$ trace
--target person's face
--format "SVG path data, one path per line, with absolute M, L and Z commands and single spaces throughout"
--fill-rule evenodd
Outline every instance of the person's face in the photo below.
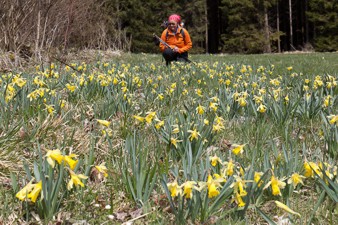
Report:
M 168 21 L 168 27 L 171 31 L 175 31 L 176 30 L 178 25 L 176 21 L 170 20 L 172 21 Z

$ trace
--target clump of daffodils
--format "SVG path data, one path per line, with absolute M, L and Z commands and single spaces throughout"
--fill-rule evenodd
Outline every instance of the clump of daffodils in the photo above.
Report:
M 17 198 L 22 201 L 26 201 L 27 200 L 35 203 L 40 196 L 41 201 L 44 197 L 44 195 L 50 197 L 51 193 L 48 193 L 48 191 L 55 189 L 55 186 L 66 186 L 68 191 L 70 191 L 75 187 L 85 187 L 83 180 L 88 179 L 88 176 L 75 172 L 79 161 L 76 154 L 64 154 L 58 149 L 53 150 L 48 150 L 44 158 L 47 162 L 50 167 L 49 169 L 47 168 L 46 170 L 52 169 L 55 174 L 60 172 L 61 166 L 66 169 L 61 171 L 68 171 L 68 173 L 63 173 L 64 177 L 58 179 L 54 182 L 48 182 L 48 179 L 39 179 L 34 184 L 35 178 L 34 178 L 19 191 L 16 195 Z M 108 171 L 104 162 L 99 165 L 93 166 L 97 170 L 99 175 L 108 176 Z M 45 177 L 49 176 L 49 171 L 48 174 L 44 175 Z M 59 182 L 64 182 L 64 185 L 63 185 Z M 56 168 L 58 164 L 60 167 Z M 44 170 L 40 172 L 43 174 Z M 49 186 L 53 184 L 54 186 Z

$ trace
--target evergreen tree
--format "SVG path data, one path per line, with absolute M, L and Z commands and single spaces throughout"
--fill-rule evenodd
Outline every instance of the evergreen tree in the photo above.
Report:
M 314 38 L 313 43 L 316 51 L 338 51 L 338 4 L 337 0 L 309 0 L 309 10 L 307 14 L 309 20 L 313 25 L 313 32 Z
M 185 22 L 185 27 L 188 31 L 191 37 L 193 43 L 193 47 L 191 51 L 193 53 L 203 53 L 205 52 L 206 44 L 206 31 L 208 24 L 207 18 L 206 15 L 206 0 L 188 1 L 190 0 L 186 1 L 182 8 L 182 11 L 183 19 Z
M 248 53 L 262 53 L 264 48 L 266 45 L 264 31 L 264 18 L 259 10 L 257 2 L 253 0 L 223 0 L 222 2 L 224 5 L 223 9 L 226 10 L 223 14 L 227 15 L 228 22 L 228 26 L 225 34 L 221 35 L 224 45 L 223 51 L 227 52 Z

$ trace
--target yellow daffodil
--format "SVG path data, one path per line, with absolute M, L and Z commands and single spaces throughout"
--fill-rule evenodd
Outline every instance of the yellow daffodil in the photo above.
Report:
M 214 102 L 210 102 L 209 104 L 209 108 L 215 112 L 217 111 L 218 107 L 217 106 L 218 104 Z
M 260 181 L 262 174 L 263 176 L 263 172 L 255 172 L 254 175 L 254 180 L 257 184 L 258 187 L 260 187 L 263 183 L 262 179 L 259 183 L 259 179 Z
M 172 125 L 173 127 L 172 134 L 176 134 L 179 133 L 180 129 L 179 131 L 179 127 L 176 123 L 176 125 Z
M 244 152 L 244 147 L 246 144 L 241 145 L 233 144 L 231 145 L 232 149 L 232 153 L 236 155 L 241 154 Z
M 240 167 L 239 170 L 241 176 L 244 177 L 245 173 L 245 169 L 242 167 Z
M 213 126 L 212 131 L 216 133 L 217 133 L 224 129 L 224 126 L 222 124 L 216 123 L 217 124 L 213 124 Z
M 251 181 L 246 181 L 244 180 L 240 177 L 236 175 L 234 175 L 235 180 L 236 181 L 232 183 L 230 187 L 233 188 L 234 188 L 234 193 L 237 193 L 242 197 L 247 195 L 247 193 L 245 189 L 246 185 L 246 182 L 250 182 Z
M 274 196 L 279 195 L 281 196 L 281 192 L 280 190 L 285 188 L 286 184 L 286 183 L 281 180 L 279 180 L 274 176 L 272 176 L 270 182 L 263 188 L 265 189 L 269 187 L 271 184 L 272 192 L 272 193 Z
M 158 94 L 158 96 L 159 100 L 163 100 L 164 99 L 164 95 L 161 93 L 162 94 Z
M 104 162 L 99 165 L 95 166 L 95 167 L 98 171 L 104 175 L 104 177 L 108 177 L 108 173 L 107 172 L 108 170 L 106 166 L 105 167 L 105 162 Z
M 75 91 L 77 87 L 75 85 L 69 84 L 67 82 L 66 87 L 70 92 L 74 92 Z
M 261 103 L 257 109 L 257 111 L 261 113 L 265 113 L 267 109 L 268 108 L 264 105 L 262 104 Z
M 232 176 L 234 173 L 234 169 L 235 165 L 231 159 L 229 162 L 223 163 L 227 166 L 224 168 L 224 174 L 228 176 Z
M 207 188 L 208 192 L 208 198 L 212 198 L 218 196 L 220 193 L 218 189 L 221 185 L 220 183 L 225 181 L 225 179 L 218 175 L 216 179 L 213 179 L 211 175 L 208 175 L 208 177 L 207 182 L 198 182 L 199 188 L 195 188 L 199 191 L 203 190 L 203 189 Z
M 278 201 L 275 201 L 275 204 L 280 208 L 290 213 L 298 216 L 300 217 L 302 216 L 298 213 L 289 208 L 288 206 Z
M 45 85 L 45 82 L 44 81 L 39 78 L 41 77 L 35 77 L 33 81 L 34 83 L 35 84 L 41 87 Z
M 64 160 L 69 166 L 71 170 L 75 170 L 74 169 L 76 166 L 78 162 L 78 160 L 76 160 L 72 159 L 78 156 L 74 154 L 72 154 L 64 156 Z
M 97 119 L 97 122 L 106 127 L 109 127 L 111 122 L 106 120 Z
M 189 139 L 190 137 L 190 141 L 193 141 L 194 139 L 198 140 L 198 136 L 201 136 L 199 132 L 198 132 L 196 128 L 193 130 L 188 130 L 188 131 L 190 134 Z
M 333 96 L 329 95 L 325 97 L 323 103 L 323 107 L 325 108 L 331 105 L 332 105 L 333 101 L 331 101 L 332 97 Z
M 219 186 L 220 188 L 220 184 L 214 180 L 212 178 L 210 174 L 208 177 L 207 185 L 208 183 L 208 198 L 212 198 L 218 196 L 220 193 L 218 189 Z
M 26 84 L 26 80 L 23 78 L 15 76 L 16 77 L 14 77 L 12 82 L 17 85 L 17 86 L 21 88 Z
M 87 179 L 88 177 L 82 174 L 76 174 L 71 170 L 70 169 L 70 173 L 71 179 L 69 181 L 67 185 L 67 189 L 70 190 L 73 188 L 73 185 L 78 186 L 84 187 L 84 185 L 80 179 Z
M 245 98 L 244 97 L 240 97 L 236 100 L 241 107 L 245 107 L 247 104 L 247 102 Z
M 255 95 L 253 96 L 253 100 L 254 100 L 256 104 L 262 104 L 263 102 L 263 96 L 259 96 Z
M 293 184 L 293 187 L 296 188 L 296 187 L 300 182 L 303 186 L 304 185 L 303 180 L 305 177 L 301 175 L 300 175 L 297 173 L 293 173 L 289 179 L 288 180 L 288 184 Z
M 242 198 L 240 194 L 239 193 L 235 193 L 235 198 L 236 202 L 238 205 L 238 207 L 244 207 L 245 205 L 245 203 Z
M 205 109 L 206 108 L 200 105 L 196 108 L 196 112 L 200 115 L 204 114 Z
M 54 106 L 53 105 L 49 105 L 45 104 L 46 109 L 49 114 L 53 115 L 54 113 Z
M 183 194 L 187 199 L 191 199 L 193 195 L 192 190 L 195 189 L 196 189 L 196 184 L 198 184 L 194 181 L 188 181 L 184 183 L 180 186 L 183 187 Z
M 35 186 L 36 185 L 32 184 L 33 180 L 32 180 L 24 187 L 16 194 L 16 198 L 17 198 L 22 201 L 26 199 L 27 198 L 29 193 L 32 191 Z
M 333 125 L 336 124 L 338 127 L 338 115 L 330 115 L 326 117 L 329 119 L 329 123 Z
M 196 94 L 200 97 L 203 97 L 202 92 L 202 90 L 201 89 L 197 89 L 195 90 Z
M 47 161 L 54 169 L 55 165 L 55 161 L 57 161 L 59 165 L 60 164 L 61 164 L 64 158 L 64 156 L 62 155 L 60 150 L 58 149 L 54 150 L 48 150 L 46 155 L 47 159 Z
M 156 112 L 147 112 L 146 115 L 145 119 L 148 124 L 150 124 L 155 117 L 156 116 Z
M 132 116 L 138 121 L 140 122 L 144 122 L 145 118 L 137 115 Z
M 113 130 L 110 128 L 106 128 L 102 130 L 101 131 L 103 136 L 109 135 L 107 136 L 111 137 L 113 136 Z
M 206 125 L 209 125 L 209 120 L 208 119 L 204 119 L 203 123 Z
M 177 148 L 177 144 L 178 142 L 182 142 L 182 140 L 178 140 L 175 138 L 171 138 L 170 143 L 176 147 L 174 148 Z
M 285 95 L 284 101 L 285 99 L 285 104 L 288 104 L 289 103 L 289 99 L 288 94 L 286 97 Z
M 304 176 L 308 178 L 309 177 L 314 177 L 316 172 L 319 176 L 321 174 L 320 169 L 316 163 L 312 162 L 308 162 L 306 161 L 303 166 L 305 171 L 304 172 Z
M 155 128 L 158 130 L 162 127 L 164 126 L 164 121 L 160 121 L 159 119 L 158 123 L 155 124 Z
M 221 183 L 225 183 L 226 182 L 226 178 L 216 173 L 213 174 L 215 180 L 217 180 L 217 182 Z
M 218 163 L 222 164 L 222 162 L 220 158 L 218 156 L 214 155 L 215 156 L 210 156 L 209 159 L 211 162 L 211 164 L 214 168 L 217 164 Z
M 180 186 L 178 184 L 176 180 L 175 181 L 171 183 L 167 183 L 167 186 L 171 194 L 171 197 L 175 197 L 181 195 L 182 195 L 182 190 Z
M 34 184 L 34 186 L 33 190 L 26 196 L 31 199 L 31 201 L 35 203 L 37 198 L 39 195 L 42 189 L 42 181 L 41 179 L 38 183 Z

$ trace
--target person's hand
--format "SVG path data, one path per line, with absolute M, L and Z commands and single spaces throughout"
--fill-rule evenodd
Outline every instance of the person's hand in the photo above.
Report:
M 179 48 L 175 46 L 173 49 L 174 52 L 178 52 L 179 50 Z

